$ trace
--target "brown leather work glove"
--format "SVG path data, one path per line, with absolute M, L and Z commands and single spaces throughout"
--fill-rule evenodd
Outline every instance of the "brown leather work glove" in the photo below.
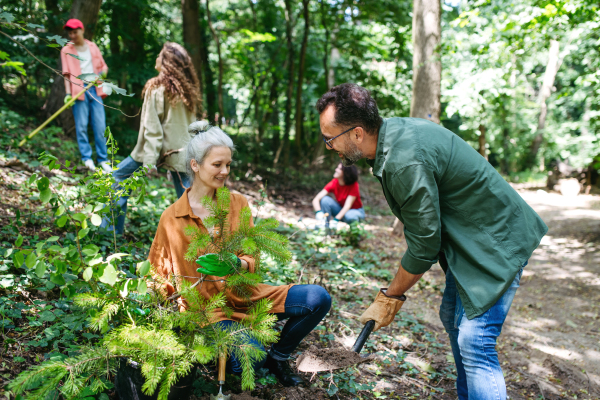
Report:
M 389 296 L 385 294 L 388 288 L 381 288 L 374 301 L 371 305 L 361 316 L 359 320 L 362 324 L 366 324 L 368 321 L 373 320 L 376 322 L 373 332 L 377 331 L 382 327 L 388 326 L 393 320 L 395 316 L 398 312 L 406 299 L 406 296 Z

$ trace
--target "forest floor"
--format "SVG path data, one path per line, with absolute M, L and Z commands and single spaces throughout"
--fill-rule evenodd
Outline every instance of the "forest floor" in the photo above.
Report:
M 550 229 L 528 263 L 498 345 L 510 399 L 600 399 L 600 324 L 598 308 L 600 301 L 600 195 L 582 195 L 572 198 L 534 188 L 517 188 L 520 194 L 539 213 Z M 302 343 L 294 358 L 314 344 L 317 348 L 351 346 L 361 329 L 358 318 L 371 302 L 379 287 L 385 287 L 393 275 L 406 248 L 406 241 L 393 235 L 391 228 L 394 218 L 390 213 L 378 183 L 366 174 L 361 177 L 361 192 L 368 214 L 365 237 L 357 244 L 352 242 L 352 235 L 327 236 L 313 232 L 310 228 L 315 223 L 310 202 L 313 193 L 269 184 L 269 199 L 264 201 L 259 193 L 261 182 L 234 182 L 231 188 L 247 196 L 257 215 L 278 217 L 289 234 L 296 260 L 288 267 L 272 271 L 269 276 L 272 284 L 295 283 L 314 283 L 324 285 L 333 296 L 332 310 L 321 325 Z M 371 335 L 362 353 L 374 355 L 372 359 L 353 368 L 303 376 L 311 383 L 304 388 L 283 388 L 267 376 L 259 379 L 253 397 L 265 399 L 303 399 L 336 398 L 340 399 L 415 398 L 456 399 L 454 365 L 448 339 L 438 318 L 438 311 L 444 287 L 444 273 L 436 264 L 408 294 L 409 298 L 393 324 Z M 39 207 L 36 201 L 26 204 L 20 186 L 27 177 L 27 168 L 5 163 L 0 168 L 0 217 L 7 218 L 18 208 L 25 212 Z M 3 345 L 0 354 L 0 387 L 23 369 L 37 362 L 46 350 L 41 347 L 28 353 L 14 353 L 15 346 Z M 137 232 L 142 232 L 146 242 L 169 196 L 160 201 L 148 201 L 154 211 L 131 206 L 129 225 L 141 224 Z M 21 229 L 32 235 L 41 234 L 40 221 L 26 222 Z M 159 195 L 172 191 L 166 181 L 156 179 Z M 125 240 L 140 240 L 134 229 Z M 143 210 L 153 218 L 139 218 Z M 240 392 L 234 383 L 229 389 Z M 14 360 L 24 356 L 20 364 Z

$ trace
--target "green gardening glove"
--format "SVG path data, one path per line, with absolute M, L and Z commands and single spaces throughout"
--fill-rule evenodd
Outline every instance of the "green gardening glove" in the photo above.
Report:
M 72 95 L 70 94 L 66 94 L 64 100 L 64 104 L 65 104 L 72 100 Z
M 225 253 L 222 261 L 218 254 L 210 253 L 200 256 L 195 262 L 201 266 L 196 271 L 204 274 L 222 277 L 233 273 L 236 269 L 241 267 L 241 261 L 238 257 L 231 253 Z

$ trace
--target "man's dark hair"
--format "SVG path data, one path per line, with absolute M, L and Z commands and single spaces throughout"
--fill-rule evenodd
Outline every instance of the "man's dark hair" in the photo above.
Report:
M 64 27 L 64 29 L 67 33 L 68 32 L 75 30 L 75 29 L 68 27 Z
M 335 108 L 335 123 L 340 125 L 349 126 L 360 126 L 369 134 L 373 135 L 377 133 L 383 121 L 379 114 L 376 102 L 371 96 L 368 90 L 355 84 L 349 83 L 346 83 L 333 87 L 318 100 L 316 106 L 320 115 L 332 104 Z
M 345 186 L 346 185 L 351 185 L 358 181 L 358 170 L 356 166 L 354 165 L 350 165 L 352 166 L 342 166 L 343 178 Z

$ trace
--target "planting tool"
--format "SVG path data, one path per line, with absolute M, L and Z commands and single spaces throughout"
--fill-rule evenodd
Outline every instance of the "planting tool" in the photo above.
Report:
M 220 355 L 218 361 L 218 380 L 220 388 L 219 387 L 219 392 L 216 396 L 211 394 L 210 399 L 213 400 L 226 400 L 230 399 L 231 395 L 224 395 L 222 392 L 222 387 L 225 382 L 225 375 L 227 356 L 225 355 Z
M 352 346 L 352 351 L 358 354 L 362 349 L 366 341 L 372 332 L 375 326 L 375 320 L 371 320 L 366 323 L 358 337 L 353 347 Z
M 71 100 L 65 104 L 57 111 L 43 123 L 19 143 L 19 147 L 23 146 L 27 141 L 31 139 L 47 125 L 57 117 L 65 110 L 71 106 L 78 98 L 81 94 L 86 92 L 92 87 L 93 87 L 95 82 L 91 82 L 85 87 L 83 91 L 79 93 L 75 96 L 73 96 Z
M 370 356 L 364 357 L 358 356 L 368 338 L 372 332 L 375 326 L 375 320 L 370 320 L 364 326 L 353 346 L 352 350 L 340 349 L 323 349 L 319 351 L 310 349 L 299 357 L 296 362 L 297 370 L 304 372 L 313 372 L 330 371 L 335 369 L 344 368 L 367 361 L 372 357 Z

